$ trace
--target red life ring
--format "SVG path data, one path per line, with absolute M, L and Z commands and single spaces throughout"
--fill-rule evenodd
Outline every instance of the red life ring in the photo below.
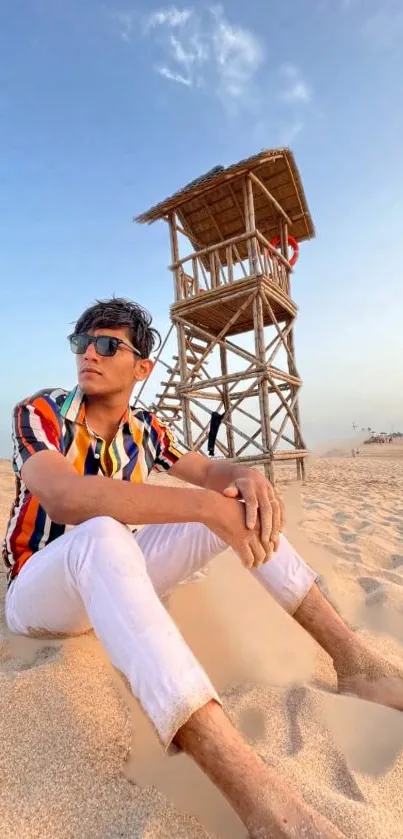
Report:
M 293 253 L 289 261 L 290 265 L 293 266 L 295 265 L 299 257 L 299 244 L 292 236 L 288 236 L 288 245 L 293 249 Z M 270 242 L 273 247 L 278 248 L 281 243 L 281 236 L 274 236 Z

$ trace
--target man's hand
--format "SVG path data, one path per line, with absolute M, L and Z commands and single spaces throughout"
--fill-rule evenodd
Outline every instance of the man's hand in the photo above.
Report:
M 208 509 L 204 518 L 204 523 L 231 547 L 239 556 L 245 567 L 249 569 L 258 567 L 269 559 L 272 551 L 267 551 L 263 545 L 260 533 L 260 524 L 258 520 L 254 528 L 246 526 L 244 505 L 237 500 L 216 494 L 215 498 L 210 496 Z
M 243 514 L 243 526 L 254 542 L 259 538 L 266 561 L 279 546 L 279 532 L 283 529 L 284 519 L 283 506 L 277 493 L 267 479 L 255 469 L 223 460 L 212 461 L 196 452 L 188 452 L 170 469 L 170 474 L 179 479 L 216 492 L 222 497 L 239 501 L 238 508 Z M 228 537 L 223 536 L 228 543 L 232 544 Z
M 239 467 L 239 474 L 222 493 L 228 498 L 243 500 L 245 505 L 245 522 L 248 530 L 253 531 L 258 527 L 260 535 L 260 541 L 266 553 L 267 558 L 271 557 L 272 553 L 278 549 L 279 543 L 279 535 L 284 525 L 284 508 L 278 494 L 267 479 L 257 471 L 249 468 Z

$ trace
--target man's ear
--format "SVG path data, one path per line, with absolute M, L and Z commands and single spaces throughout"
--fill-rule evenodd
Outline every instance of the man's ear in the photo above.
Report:
M 154 362 L 150 359 L 136 359 L 135 366 L 135 377 L 137 381 L 143 381 L 149 377 L 152 372 L 154 368 Z

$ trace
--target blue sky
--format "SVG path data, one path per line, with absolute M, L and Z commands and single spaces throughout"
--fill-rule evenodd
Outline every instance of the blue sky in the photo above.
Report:
M 301 171 L 318 236 L 304 245 L 293 281 L 293 295 L 300 308 L 296 337 L 299 370 L 304 380 L 302 415 L 308 443 L 350 433 L 352 421 L 379 428 L 403 427 L 402 253 L 403 195 L 402 143 L 403 7 L 400 0 L 256 0 L 215 5 L 199 2 L 164 6 L 89 0 L 16 0 L 1 10 L 0 141 L 0 270 L 2 289 L 0 348 L 3 360 L 0 423 L 0 455 L 8 457 L 10 416 L 14 402 L 43 386 L 73 386 L 75 367 L 64 340 L 72 322 L 93 299 L 114 293 L 133 297 L 150 309 L 162 331 L 166 330 L 172 293 L 168 233 L 163 223 L 149 228 L 132 225 L 132 217 L 216 164 L 228 164 L 270 146 L 291 144 Z

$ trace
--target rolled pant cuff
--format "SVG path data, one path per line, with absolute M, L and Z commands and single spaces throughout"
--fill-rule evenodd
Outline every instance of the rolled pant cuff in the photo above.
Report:
M 288 600 L 284 595 L 283 608 L 293 617 L 313 586 L 319 578 L 318 573 L 308 566 L 305 567 L 301 568 L 297 578 L 294 581 L 293 591 L 290 591 Z M 283 593 L 286 595 L 287 591 Z
M 174 755 L 181 751 L 179 747 L 173 742 L 178 732 L 191 718 L 196 712 L 213 700 L 222 707 L 221 699 L 212 686 L 208 684 L 208 679 L 206 685 L 183 685 L 183 690 L 180 696 L 172 704 L 170 713 L 165 712 L 164 717 L 157 719 L 153 713 L 148 709 L 144 709 L 152 722 L 162 745 L 165 751 L 170 755 Z

